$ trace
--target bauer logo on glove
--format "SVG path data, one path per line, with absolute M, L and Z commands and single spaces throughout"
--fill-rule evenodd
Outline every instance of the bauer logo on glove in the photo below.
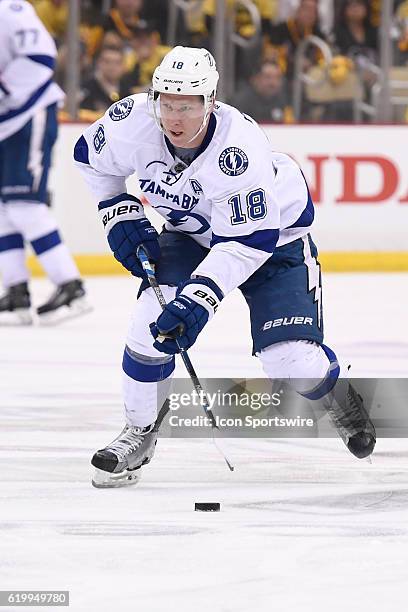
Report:
M 132 213 L 140 213 L 140 206 L 135 204 L 131 204 L 129 205 L 122 205 L 114 207 L 110 210 L 104 215 L 103 214 L 102 221 L 105 229 L 109 221 L 113 221 L 116 215 L 116 217 L 129 214 L 132 215 Z
M 204 299 L 213 309 L 214 314 L 218 308 L 219 302 L 206 292 L 202 290 L 199 289 L 192 294 L 195 296 Z
M 133 275 L 144 279 L 146 274 L 137 255 L 138 248 L 142 246 L 150 262 L 157 262 L 160 257 L 160 249 L 157 232 L 145 215 L 141 201 L 133 195 L 123 193 L 115 197 L 99 203 L 98 208 L 104 228 L 107 234 L 108 243 L 116 259 Z

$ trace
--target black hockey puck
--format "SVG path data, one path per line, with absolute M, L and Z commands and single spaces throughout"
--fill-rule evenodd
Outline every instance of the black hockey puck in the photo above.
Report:
M 216 502 L 195 502 L 195 511 L 214 512 L 220 511 L 220 503 Z

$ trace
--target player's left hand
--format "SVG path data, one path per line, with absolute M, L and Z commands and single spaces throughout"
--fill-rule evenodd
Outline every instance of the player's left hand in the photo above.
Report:
M 153 345 L 158 351 L 169 354 L 179 353 L 181 349 L 187 350 L 194 344 L 199 334 L 214 314 L 223 298 L 223 293 L 213 280 L 201 276 L 183 283 L 178 289 L 177 297 L 166 305 L 156 322 L 150 324 L 150 330 L 155 340 Z

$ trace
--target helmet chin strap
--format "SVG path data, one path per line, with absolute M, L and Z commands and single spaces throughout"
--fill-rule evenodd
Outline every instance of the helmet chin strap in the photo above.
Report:
M 204 130 L 207 125 L 207 123 L 209 115 L 209 109 L 207 109 L 204 116 L 203 121 L 200 128 L 199 129 L 193 137 L 187 141 L 187 144 L 191 143 L 198 135 Z

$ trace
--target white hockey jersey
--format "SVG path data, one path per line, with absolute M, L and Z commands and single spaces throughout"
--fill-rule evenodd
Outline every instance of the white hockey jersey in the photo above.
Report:
M 52 38 L 38 17 L 32 5 L 24 0 L 0 0 L 0 141 L 17 132 L 35 113 L 37 109 L 46 107 L 62 99 L 64 95 L 61 89 L 53 80 L 53 76 L 56 53 L 56 47 Z
M 126 191 L 126 178 L 136 172 L 141 191 L 150 203 L 166 220 L 165 227 L 169 231 L 186 233 L 202 245 L 212 249 L 194 272 L 213 279 L 225 294 L 241 284 L 272 255 L 275 247 L 288 243 L 308 233 L 314 217 L 314 209 L 305 180 L 298 166 L 288 155 L 274 152 L 265 134 L 254 121 L 229 105 L 218 102 L 210 118 L 206 136 L 192 163 L 187 168 L 175 155 L 174 148 L 147 112 L 147 94 L 138 94 L 122 100 L 110 107 L 102 119 L 87 128 L 75 147 L 74 157 L 92 191 L 99 201 L 108 199 Z

